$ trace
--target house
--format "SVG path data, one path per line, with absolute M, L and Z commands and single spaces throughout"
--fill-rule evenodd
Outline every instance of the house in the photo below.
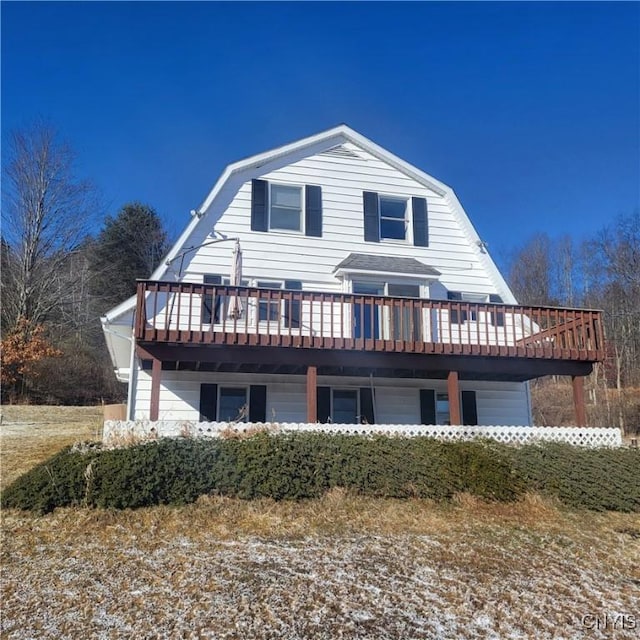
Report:
M 528 380 L 552 374 L 572 377 L 577 425 L 586 425 L 582 381 L 604 354 L 600 313 L 590 310 L 519 306 L 452 189 L 342 124 L 327 131 L 229 165 L 193 217 L 167 257 L 147 281 L 139 281 L 137 295 L 114 308 L 101 321 L 118 380 L 129 383 L 127 413 L 130 420 L 292 422 L 368 423 L 372 424 L 531 425 Z

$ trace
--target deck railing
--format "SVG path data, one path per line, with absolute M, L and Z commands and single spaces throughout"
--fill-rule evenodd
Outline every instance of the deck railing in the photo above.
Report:
M 600 312 L 592 310 L 376 296 L 372 295 L 301 291 L 187 283 L 139 281 L 135 333 L 137 341 L 151 343 L 245 345 L 394 352 L 541 358 L 590 361 L 595 362 L 604 359 L 604 342 Z

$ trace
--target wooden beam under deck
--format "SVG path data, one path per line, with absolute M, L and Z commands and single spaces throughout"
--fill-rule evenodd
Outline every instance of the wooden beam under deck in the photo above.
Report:
M 317 421 L 317 369 L 314 365 L 307 368 L 307 374 L 306 378 L 307 382 L 307 386 L 306 390 L 307 396 L 307 422 L 314 425 Z
M 449 371 L 447 378 L 447 386 L 449 406 L 449 421 L 450 425 L 461 425 L 460 395 L 458 380 L 458 371 Z
M 586 413 L 584 397 L 584 384 L 583 386 L 584 376 L 572 376 L 573 397 L 575 410 L 576 426 L 581 427 L 586 427 L 587 425 Z
M 215 346 L 178 345 L 151 343 L 143 344 L 137 343 L 137 356 L 146 361 L 161 360 L 165 368 L 171 363 L 179 361 L 200 363 L 195 368 L 210 371 L 226 368 L 228 363 L 242 363 L 241 371 L 271 373 L 288 370 L 292 373 L 305 374 L 309 366 L 317 367 L 319 375 L 339 375 L 352 376 L 372 373 L 389 377 L 399 376 L 404 371 L 403 377 L 423 377 L 446 380 L 450 371 L 457 371 L 460 380 L 486 380 L 523 381 L 549 375 L 586 376 L 592 372 L 592 362 L 545 359 L 490 357 L 458 355 L 365 352 L 342 352 L 338 350 L 311 349 L 287 347 Z
M 150 408 L 149 417 L 151 421 L 157 421 L 159 414 L 159 407 L 160 387 L 162 367 L 162 361 L 154 357 L 152 364 L 152 378 L 151 385 Z

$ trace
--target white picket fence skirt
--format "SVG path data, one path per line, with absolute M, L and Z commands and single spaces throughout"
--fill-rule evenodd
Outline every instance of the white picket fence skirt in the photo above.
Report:
M 500 426 L 457 426 L 395 425 L 362 425 L 291 423 L 244 423 L 161 421 L 154 422 L 145 420 L 127 421 L 107 420 L 104 424 L 103 437 L 104 443 L 143 440 L 161 437 L 217 437 L 221 435 L 250 433 L 263 430 L 273 433 L 296 432 L 318 432 L 332 434 L 401 436 L 408 437 L 429 436 L 443 440 L 469 440 L 479 438 L 489 438 L 506 444 L 522 444 L 541 441 L 553 441 L 588 447 L 622 447 L 622 435 L 620 429 L 614 428 Z

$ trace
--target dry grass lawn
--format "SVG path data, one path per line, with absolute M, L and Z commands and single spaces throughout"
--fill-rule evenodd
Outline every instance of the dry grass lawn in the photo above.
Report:
M 80 440 L 97 440 L 101 438 L 102 420 L 102 407 L 64 407 L 8 405 L 2 407 L 0 411 L 2 418 L 0 426 L 0 486 L 4 488 L 19 475 L 28 469 L 43 461 L 64 447 Z
M 375 500 L 333 491 L 320 500 L 300 502 L 244 501 L 203 496 L 196 504 L 178 508 L 162 507 L 122 512 L 64 508 L 42 518 L 13 511 L 3 513 L 1 639 L 45 638 L 236 638 L 240 639 L 349 638 L 638 638 L 640 626 L 640 517 L 633 514 L 574 512 L 533 496 L 514 504 L 488 504 L 464 495 L 448 506 L 424 500 Z M 14 475 L 74 438 L 85 439 L 95 434 L 96 410 L 68 410 L 42 409 L 43 422 L 18 437 L 12 429 L 7 407 L 1 431 L 3 469 Z M 30 408 L 32 421 L 39 410 Z M 20 423 L 18 410 L 11 420 Z

